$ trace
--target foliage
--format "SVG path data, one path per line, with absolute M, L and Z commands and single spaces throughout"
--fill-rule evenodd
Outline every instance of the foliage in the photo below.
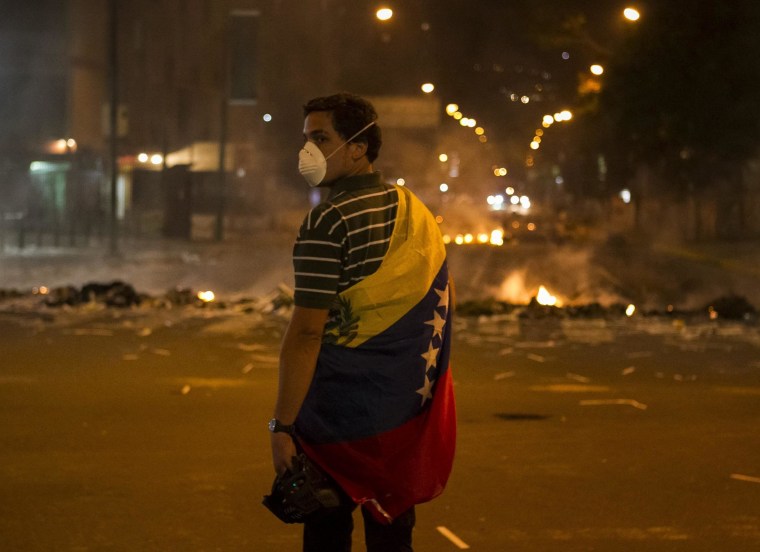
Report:
M 754 0 L 734 0 L 730 2 L 715 2 L 711 0 L 670 0 L 666 2 L 653 2 L 642 10 L 643 16 L 610 60 L 600 101 L 600 113 L 609 124 L 610 137 L 631 166 L 645 164 L 660 171 L 683 189 L 699 191 L 714 183 L 716 178 L 736 179 L 743 165 L 756 154 L 760 137 L 760 41 L 760 4 Z
M 325 327 L 325 334 L 323 338 L 323 343 L 332 344 L 346 345 L 355 339 L 358 334 L 358 328 L 360 320 L 358 316 L 354 314 L 351 301 L 338 294 L 335 304 L 331 309 L 329 319 Z

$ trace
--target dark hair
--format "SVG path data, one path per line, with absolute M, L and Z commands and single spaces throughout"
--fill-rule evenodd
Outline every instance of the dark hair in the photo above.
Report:
M 371 103 L 365 99 L 351 93 L 340 93 L 329 96 L 314 98 L 303 107 L 304 117 L 313 112 L 329 112 L 335 129 L 342 138 L 346 140 L 358 132 L 369 123 L 377 120 L 377 114 Z M 367 144 L 366 155 L 371 164 L 377 157 L 382 143 L 381 130 L 375 123 L 351 141 L 356 142 L 362 142 Z

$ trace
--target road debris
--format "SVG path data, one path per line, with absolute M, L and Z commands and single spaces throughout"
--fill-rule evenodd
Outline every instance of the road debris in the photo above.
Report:
M 514 371 L 510 371 L 508 372 L 502 372 L 495 375 L 494 376 L 494 380 L 497 381 L 513 377 L 516 373 Z
M 470 547 L 456 535 L 444 526 L 438 526 L 437 528 L 438 532 L 450 541 L 456 546 L 460 549 L 469 549 Z
M 740 474 L 731 474 L 730 477 L 732 479 L 742 481 L 756 483 L 760 483 L 760 477 L 749 476 Z
M 638 401 L 631 399 L 590 399 L 588 400 L 582 400 L 578 403 L 582 406 L 611 405 L 627 405 L 642 410 L 646 410 L 648 406 Z

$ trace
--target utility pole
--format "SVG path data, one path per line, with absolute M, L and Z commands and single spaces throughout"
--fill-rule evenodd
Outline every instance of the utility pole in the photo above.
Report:
M 113 256 L 118 255 L 118 231 L 117 208 L 118 166 L 118 95 L 118 0 L 110 0 L 110 61 L 109 65 L 110 73 L 110 203 L 109 253 Z
M 229 50 L 230 14 L 225 14 L 221 39 L 222 55 L 222 63 L 223 71 L 221 87 L 220 122 L 219 151 L 219 161 L 217 185 L 217 208 L 214 233 L 215 240 L 221 242 L 224 238 L 224 222 L 226 206 L 226 153 L 228 137 L 228 111 L 230 92 L 230 74 L 231 66 Z

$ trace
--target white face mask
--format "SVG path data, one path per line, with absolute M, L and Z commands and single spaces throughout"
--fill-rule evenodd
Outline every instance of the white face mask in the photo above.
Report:
M 327 171 L 327 160 L 331 157 L 338 151 L 353 140 L 363 132 L 376 123 L 372 121 L 339 146 L 325 158 L 320 149 L 312 141 L 307 141 L 299 153 L 298 169 L 300 173 L 311 187 L 315 187 L 322 183 Z

